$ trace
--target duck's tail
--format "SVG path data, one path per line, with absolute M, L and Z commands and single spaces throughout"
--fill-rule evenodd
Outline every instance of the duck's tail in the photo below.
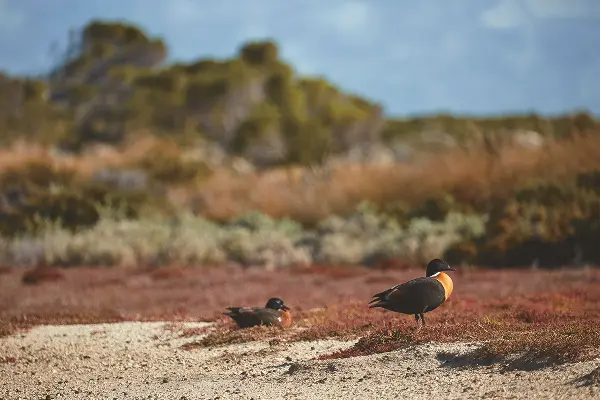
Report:
M 388 296 L 398 287 L 396 286 L 379 293 L 375 294 L 372 299 L 369 303 L 370 304 L 369 308 L 384 307 L 389 304 L 388 303 Z

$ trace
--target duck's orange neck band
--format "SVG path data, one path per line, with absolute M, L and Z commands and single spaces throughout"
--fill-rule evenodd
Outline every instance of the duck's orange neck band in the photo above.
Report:
M 281 325 L 285 327 L 287 327 L 291 326 L 292 320 L 291 314 L 289 311 L 285 310 L 280 310 L 281 316 Z
M 444 288 L 445 292 L 445 299 L 448 299 L 451 294 L 453 290 L 453 282 L 450 277 L 450 276 L 443 272 L 440 272 L 439 274 L 434 277 L 434 279 L 436 279 L 441 283 Z

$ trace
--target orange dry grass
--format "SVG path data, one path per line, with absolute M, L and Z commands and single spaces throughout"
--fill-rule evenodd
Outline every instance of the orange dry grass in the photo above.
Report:
M 378 165 L 350 164 L 315 170 L 298 167 L 276 168 L 264 171 L 239 175 L 226 168 L 219 169 L 203 184 L 201 194 L 195 186 L 171 187 L 169 196 L 178 206 L 188 205 L 210 218 L 226 220 L 247 211 L 259 210 L 275 217 L 288 217 L 307 222 L 314 222 L 333 213 L 350 212 L 360 201 L 382 202 L 396 200 L 417 203 L 430 196 L 444 192 L 451 192 L 461 200 L 476 203 L 492 196 L 510 196 L 514 189 L 533 178 L 548 178 L 567 179 L 578 173 L 600 168 L 600 136 L 591 134 L 553 143 L 538 151 L 506 145 L 497 149 L 496 155 L 490 155 L 481 149 L 448 151 L 412 164 Z M 175 150 L 173 143 L 148 136 L 138 135 L 120 147 L 95 146 L 82 155 L 56 156 L 48 149 L 35 144 L 19 143 L 8 150 L 0 150 L 0 172 L 30 161 L 45 161 L 57 167 L 73 168 L 84 176 L 105 167 L 123 167 L 131 165 L 158 146 Z
M 120 167 L 131 164 L 142 157 L 152 148 L 156 146 L 165 146 L 164 142 L 150 136 L 139 137 L 134 141 L 129 142 L 120 148 L 116 147 L 99 145 L 90 147 L 87 151 L 79 155 L 70 155 L 64 154 L 59 156 L 54 153 L 52 149 L 34 143 L 18 142 L 8 149 L 0 148 L 0 172 L 34 161 L 39 162 L 45 162 L 57 168 L 66 168 L 75 170 L 81 175 L 86 176 L 100 169 L 112 167 Z
M 420 163 L 403 165 L 345 165 L 315 172 L 309 169 L 294 168 L 273 170 L 240 176 L 223 171 L 216 174 L 203 185 L 201 211 L 208 216 L 220 220 L 227 219 L 247 210 L 260 210 L 276 217 L 286 216 L 303 221 L 316 221 L 332 213 L 351 211 L 361 200 L 377 202 L 400 200 L 415 204 L 430 196 L 444 192 L 454 193 L 460 200 L 476 203 L 494 196 L 506 197 L 528 180 L 538 178 L 552 178 L 563 179 L 571 177 L 578 173 L 600 168 L 600 136 L 589 135 L 549 144 L 545 149 L 537 151 L 508 146 L 499 149 L 496 157 L 481 151 L 471 151 L 457 150 L 430 157 Z

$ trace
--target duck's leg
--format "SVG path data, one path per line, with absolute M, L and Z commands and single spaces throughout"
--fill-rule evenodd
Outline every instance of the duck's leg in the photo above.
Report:
M 417 326 L 419 325 L 419 314 L 416 314 L 414 315 Z
M 420 316 L 422 323 L 423 326 L 426 326 L 425 318 L 424 317 L 424 313 L 421 313 Z

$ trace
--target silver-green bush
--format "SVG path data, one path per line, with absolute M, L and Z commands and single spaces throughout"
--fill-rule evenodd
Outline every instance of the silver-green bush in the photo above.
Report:
M 344 217 L 332 216 L 324 220 L 313 230 L 305 230 L 296 222 L 284 219 L 276 220 L 258 212 L 243 215 L 227 224 L 220 225 L 191 214 L 184 214 L 172 219 L 163 218 L 138 220 L 127 220 L 114 215 L 104 217 L 95 227 L 73 233 L 51 223 L 38 237 L 0 238 L 0 262 L 21 265 L 42 263 L 61 266 L 119 266 L 124 267 L 140 265 L 160 266 L 169 265 L 214 265 L 229 262 L 271 268 L 308 265 L 314 262 L 324 264 L 372 264 L 383 258 L 402 257 L 421 261 L 440 256 L 450 245 L 467 238 L 476 238 L 484 233 L 484 217 L 472 215 L 449 214 L 444 221 L 434 222 L 424 219 L 414 219 L 403 229 L 396 222 L 377 213 L 369 205 L 363 204 L 353 213 Z

